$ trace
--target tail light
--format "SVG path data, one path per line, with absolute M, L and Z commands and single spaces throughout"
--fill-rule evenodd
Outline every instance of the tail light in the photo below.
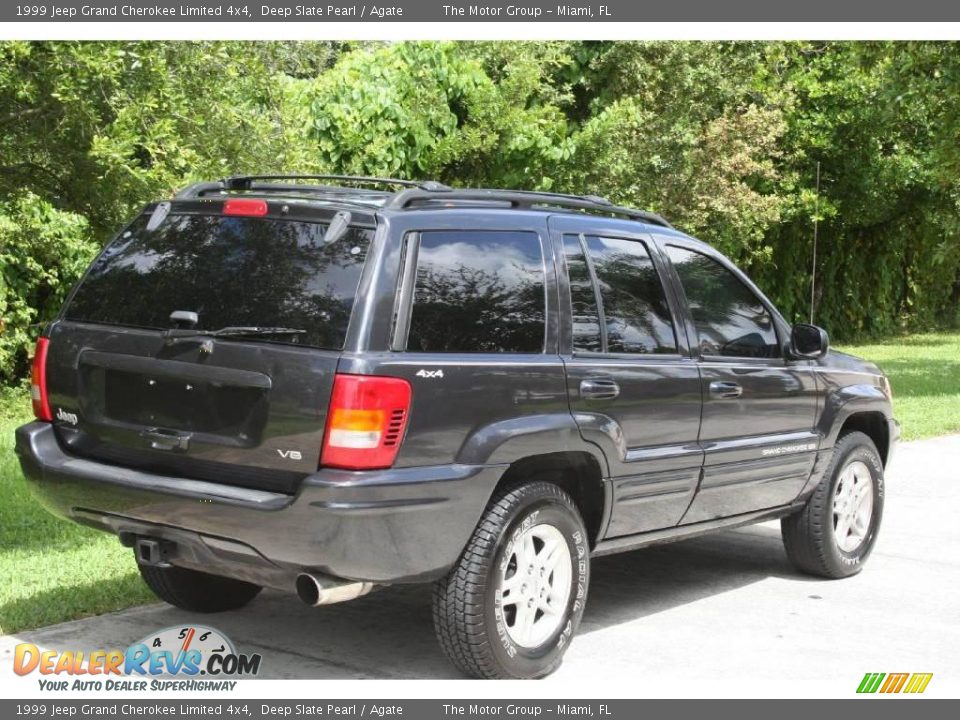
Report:
M 47 390 L 46 371 L 46 363 L 49 344 L 49 339 L 41 336 L 37 342 L 31 368 L 31 394 L 33 411 L 35 416 L 38 420 L 52 422 L 52 414 L 50 409 Z
M 359 470 L 389 468 L 395 460 L 405 431 L 411 399 L 411 388 L 408 382 L 400 378 L 338 374 L 335 377 L 321 456 L 321 466 Z

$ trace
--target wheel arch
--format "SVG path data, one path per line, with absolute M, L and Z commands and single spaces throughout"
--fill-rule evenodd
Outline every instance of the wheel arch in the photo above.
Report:
M 882 463 L 886 467 L 890 443 L 888 422 L 882 412 L 874 410 L 854 412 L 848 416 L 841 426 L 838 433 L 838 439 L 852 432 L 858 431 L 868 436 L 873 442 L 879 452 Z
M 884 464 L 889 457 L 891 443 L 889 421 L 892 416 L 892 409 L 890 401 L 880 388 L 874 385 L 861 384 L 842 387 L 830 393 L 827 397 L 820 423 L 820 432 L 824 439 L 823 447 L 832 448 L 841 436 L 853 431 L 861 431 L 873 440 Z
M 564 490 L 576 504 L 586 527 L 591 549 L 596 546 L 607 523 L 610 504 L 610 484 L 604 481 L 600 463 L 592 453 L 582 450 L 568 450 L 524 457 L 510 464 L 495 487 L 494 494 L 511 487 L 532 481 L 550 482 Z
M 499 421 L 482 427 L 472 432 L 457 453 L 457 462 L 472 464 L 503 464 L 508 466 L 493 490 L 493 494 L 506 487 L 534 479 L 552 482 L 566 491 L 578 506 L 589 533 L 592 547 L 598 541 L 607 523 L 610 506 L 609 468 L 606 456 L 600 448 L 583 439 L 578 425 L 569 411 L 526 416 Z

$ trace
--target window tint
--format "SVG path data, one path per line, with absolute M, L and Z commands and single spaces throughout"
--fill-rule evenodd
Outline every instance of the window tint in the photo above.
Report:
M 676 353 L 677 347 L 672 320 L 661 280 L 643 242 L 612 238 L 587 236 L 586 243 L 597 278 L 602 303 L 608 352 L 619 353 Z
M 772 316 L 752 291 L 723 265 L 703 254 L 668 245 L 668 254 L 678 273 L 685 291 L 698 336 L 700 351 L 704 355 L 763 358 L 780 357 L 780 350 Z
M 265 326 L 304 329 L 303 335 L 262 337 L 258 340 L 283 341 L 333 349 L 342 348 L 372 230 L 353 227 L 335 243 L 324 245 L 325 224 L 260 218 L 171 214 L 155 230 L 146 231 L 147 217 L 141 217 L 106 249 L 92 267 L 64 313 L 71 320 L 163 329 L 171 327 L 170 314 L 175 310 L 192 311 L 199 315 L 198 329 L 213 330 L 228 326 Z
M 565 235 L 563 241 L 571 295 L 571 309 L 573 336 L 573 350 L 581 352 L 598 352 L 602 350 L 599 314 L 594 288 L 579 237 L 575 235 Z
M 545 330 L 545 296 L 543 258 L 538 234 L 529 232 L 432 231 L 421 233 L 417 265 L 416 282 L 407 349 L 411 351 L 436 352 L 496 352 L 543 353 Z

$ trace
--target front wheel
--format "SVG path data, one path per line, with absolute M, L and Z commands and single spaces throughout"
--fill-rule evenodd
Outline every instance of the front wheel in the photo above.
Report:
M 801 512 L 781 520 L 782 536 L 789 559 L 799 569 L 810 574 L 828 578 L 844 578 L 859 572 L 875 545 L 883 512 L 884 490 L 883 465 L 873 441 L 862 432 L 852 432 L 843 436 L 835 445 L 833 458 L 818 486 Z
M 436 583 L 433 596 L 433 617 L 438 638 L 446 655 L 463 673 L 480 678 L 532 678 L 545 676 L 557 668 L 579 624 L 585 605 L 589 579 L 589 548 L 584 523 L 572 499 L 556 485 L 546 482 L 531 482 L 500 493 L 489 504 L 460 559 L 447 576 Z

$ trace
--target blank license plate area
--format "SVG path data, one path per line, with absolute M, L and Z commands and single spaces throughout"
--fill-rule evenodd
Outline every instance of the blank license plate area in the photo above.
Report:
M 105 370 L 103 379 L 104 397 L 104 415 L 111 420 L 151 428 L 155 427 L 232 437 L 242 441 L 247 440 L 261 428 L 265 419 L 266 404 L 265 389 L 259 388 L 227 386 L 208 382 L 157 376 L 114 370 Z

